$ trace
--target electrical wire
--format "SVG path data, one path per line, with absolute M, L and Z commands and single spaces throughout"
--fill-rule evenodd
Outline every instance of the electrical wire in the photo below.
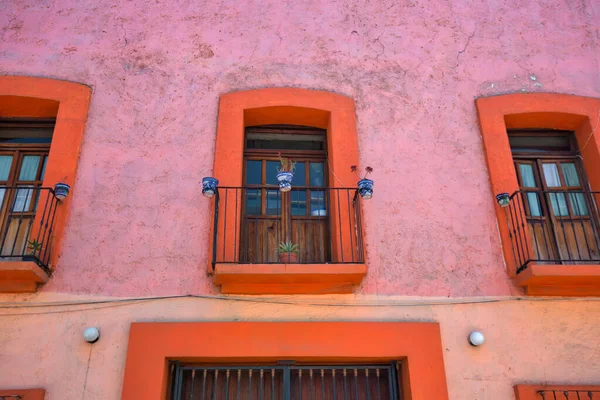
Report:
M 461 298 L 453 299 L 449 298 L 433 300 L 388 301 L 384 302 L 330 302 L 326 300 L 318 302 L 312 301 L 302 301 L 305 299 L 287 299 L 223 296 L 199 295 L 175 295 L 171 296 L 141 297 L 113 299 L 36 303 L 19 304 L 11 303 L 0 303 L 0 309 L 16 309 L 62 307 L 74 307 L 90 305 L 106 305 L 106 307 L 93 307 L 19 314 L 13 313 L 0 314 L 0 317 L 7 316 L 52 314 L 64 312 L 75 312 L 107 308 L 117 306 L 123 306 L 145 302 L 176 299 L 197 299 L 262 304 L 328 307 L 418 307 L 497 303 L 504 302 L 571 302 L 575 301 L 582 302 L 593 302 L 600 301 L 600 298 L 567 298 L 545 297 L 518 297 L 483 298 L 465 299 Z

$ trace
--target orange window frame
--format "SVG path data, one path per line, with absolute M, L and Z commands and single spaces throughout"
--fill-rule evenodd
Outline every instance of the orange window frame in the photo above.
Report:
M 122 395 L 122 400 L 166 400 L 167 394 L 169 360 L 204 363 L 262 363 L 280 360 L 292 360 L 315 363 L 379 362 L 401 360 L 401 389 L 404 400 L 447 400 L 448 396 L 439 323 L 386 322 L 195 322 L 191 323 L 131 323 Z
M 56 118 L 56 121 L 42 187 L 51 187 L 60 182 L 68 184 L 73 188 L 78 160 L 91 96 L 91 88 L 82 84 L 59 80 L 25 76 L 0 76 L 0 117 Z M 53 236 L 53 248 L 50 260 L 51 269 L 56 266 L 60 252 L 61 245 L 72 199 L 72 192 L 58 208 L 54 223 Z
M 263 125 L 302 125 L 325 129 L 327 133 L 328 177 L 329 188 L 355 187 L 358 180 L 350 170 L 351 165 L 358 165 L 358 141 L 356 131 L 355 105 L 351 98 L 334 93 L 294 88 L 270 88 L 223 94 L 220 99 L 214 161 L 213 176 L 219 180 L 219 186 L 242 187 L 245 127 Z M 209 245 L 210 261 L 207 265 L 207 272 L 216 275 L 215 283 L 222 286 L 223 293 L 253 294 L 276 293 L 350 293 L 366 274 L 366 264 L 338 264 L 334 265 L 306 264 L 300 269 L 291 264 L 253 264 L 250 272 L 243 264 L 217 264 L 214 272 L 212 262 L 214 218 L 214 207 L 212 207 L 211 230 Z M 352 248 L 341 248 L 337 243 L 350 243 L 353 228 L 351 222 L 335 216 L 349 214 L 345 208 L 339 212 L 332 208 L 332 234 L 339 236 L 331 238 L 334 244 L 332 257 L 337 260 L 352 260 Z M 219 221 L 217 247 L 217 252 L 224 255 L 224 259 L 234 259 L 241 232 L 239 223 L 230 217 L 227 222 Z M 227 215 L 241 215 L 241 204 L 229 204 Z M 236 234 L 222 235 L 225 230 Z
M 492 192 L 489 201 L 493 201 L 495 195 L 505 192 L 511 194 L 519 189 L 518 182 L 507 132 L 510 129 L 552 129 L 574 131 L 581 153 L 584 168 L 593 191 L 600 191 L 600 134 L 596 130 L 600 123 L 600 99 L 572 95 L 541 93 L 529 93 L 525 94 L 511 94 L 477 99 L 476 103 L 486 161 L 489 173 Z M 495 208 L 507 272 L 519 286 L 526 286 L 529 294 L 558 295 L 598 295 L 600 286 L 600 265 L 543 265 L 534 263 L 517 276 L 516 271 L 518 267 L 515 263 L 505 209 L 495 203 Z M 525 232 L 522 239 L 532 248 L 529 233 Z

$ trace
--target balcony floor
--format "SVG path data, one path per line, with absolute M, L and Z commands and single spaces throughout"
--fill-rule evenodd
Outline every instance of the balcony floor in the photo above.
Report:
M 215 284 L 222 286 L 222 294 L 321 294 L 344 293 L 352 293 L 354 287 L 360 283 L 366 274 L 366 264 L 251 264 L 217 263 L 215 267 Z

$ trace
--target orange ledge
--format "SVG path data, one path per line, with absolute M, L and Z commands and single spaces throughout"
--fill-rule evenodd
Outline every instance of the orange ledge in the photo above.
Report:
M 600 296 L 600 265 L 555 265 L 531 264 L 523 271 L 516 276 L 515 282 L 518 286 L 525 287 L 527 295 L 554 296 Z
M 365 264 L 248 264 L 218 263 L 215 267 L 215 284 L 222 286 L 222 293 L 229 294 L 319 294 L 342 293 L 352 293 L 353 287 L 361 282 L 366 273 L 367 269 Z
M 0 398 L 6 397 L 9 398 L 12 396 L 19 396 L 18 398 L 22 400 L 44 400 L 45 396 L 45 389 L 16 389 L 14 390 L 0 390 Z
M 596 391 L 600 390 L 600 386 L 595 386 L 583 385 L 579 386 L 571 385 L 529 385 L 519 384 L 514 387 L 516 400 L 541 400 L 541 396 L 536 392 L 545 390 L 548 391 L 556 390 L 565 391 L 581 391 L 585 392 L 590 391 Z M 579 397 L 575 394 L 569 394 L 568 400 L 574 400 L 583 399 L 583 397 Z M 549 399 L 555 398 L 548 394 L 545 396 Z M 561 394 L 561 399 L 563 398 Z
M 32 293 L 36 292 L 38 285 L 48 282 L 49 277 L 34 261 L 0 261 L 0 293 Z

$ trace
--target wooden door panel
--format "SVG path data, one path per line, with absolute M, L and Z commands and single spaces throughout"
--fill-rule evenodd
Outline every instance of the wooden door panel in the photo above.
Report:
M 555 221 L 556 238 L 560 254 L 560 259 L 568 261 L 591 261 L 600 259 L 600 255 L 598 251 L 598 245 L 593 224 L 588 220 L 563 221 Z
M 541 220 L 529 220 L 528 221 L 532 249 L 536 260 L 557 260 L 558 256 L 551 226 L 545 219 Z
M 290 233 L 292 242 L 299 244 L 299 261 L 309 263 L 321 263 L 329 261 L 330 245 L 329 241 L 327 219 L 297 219 L 293 218 L 291 222 L 291 229 Z
M 281 220 L 273 218 L 268 219 L 260 218 L 248 218 L 244 223 L 244 228 L 241 236 L 240 251 L 240 259 L 242 262 L 257 263 L 271 263 L 278 262 L 278 246 L 282 237 Z

